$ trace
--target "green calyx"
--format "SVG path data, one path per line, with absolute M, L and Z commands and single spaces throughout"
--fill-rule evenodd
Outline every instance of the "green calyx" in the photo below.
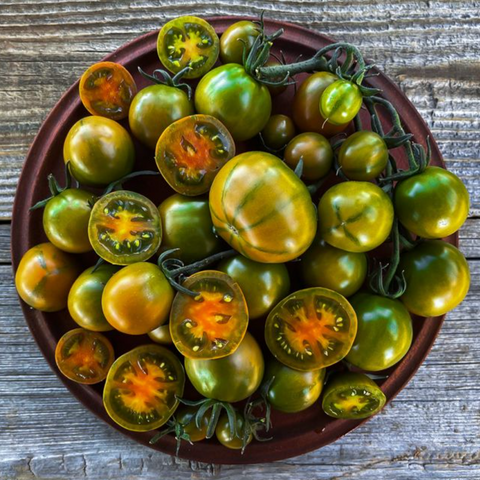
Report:
M 145 78 L 151 81 L 156 84 L 169 86 L 175 88 L 184 89 L 188 95 L 188 99 L 191 100 L 192 96 L 192 89 L 190 85 L 184 82 L 180 81 L 184 75 L 193 68 L 189 66 L 186 66 L 172 77 L 169 72 L 161 69 L 157 69 L 153 71 L 152 75 L 145 72 L 141 67 L 137 67 L 140 74 Z

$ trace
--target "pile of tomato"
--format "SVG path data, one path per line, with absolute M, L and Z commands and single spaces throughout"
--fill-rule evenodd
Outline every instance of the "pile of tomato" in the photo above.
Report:
M 290 78 L 262 81 L 256 75 L 260 68 L 282 66 L 281 60 L 269 54 L 272 39 L 265 34 L 262 22 L 240 21 L 231 25 L 220 38 L 204 19 L 188 16 L 172 20 L 163 26 L 158 37 L 158 54 L 164 69 L 144 75 L 154 83 L 138 91 L 132 75 L 121 65 L 107 61 L 91 66 L 80 79 L 80 99 L 90 114 L 73 125 L 63 143 L 67 177 L 65 188 L 50 175 L 51 196 L 34 207 L 43 207 L 43 227 L 48 240 L 25 252 L 14 278 L 19 295 L 30 307 L 49 313 L 67 309 L 79 328 L 67 332 L 58 342 L 55 355 L 59 370 L 72 381 L 87 384 L 104 382 L 103 401 L 108 415 L 124 429 L 146 433 L 164 427 L 151 441 L 171 432 L 178 439 L 194 442 L 215 436 L 225 447 L 242 449 L 270 427 L 270 408 L 292 415 L 321 402 L 325 414 L 338 419 L 363 419 L 382 409 L 387 399 L 370 372 L 385 372 L 403 359 L 413 343 L 412 314 L 421 317 L 440 316 L 459 305 L 469 289 L 469 269 L 464 257 L 455 246 L 441 240 L 458 230 L 467 217 L 470 202 L 465 187 L 455 175 L 443 169 L 425 165 L 409 176 L 392 166 L 394 138 L 372 128 L 343 135 L 365 102 L 360 78 L 347 70 L 313 72 L 296 89 L 290 115 L 272 115 L 272 104 L 289 86 Z M 152 162 L 175 193 L 156 206 L 147 196 L 122 188 L 134 174 L 136 152 L 132 136 L 151 150 Z M 112 330 L 140 337 L 139 346 L 117 358 L 107 333 Z M 396 272 L 377 262 L 381 245 L 393 253 Z M 93 250 L 101 261 L 85 270 L 79 255 Z M 340 178 L 322 192 L 321 182 L 338 174 Z M 197 393 L 188 398 L 184 395 L 186 383 Z M 407 135 L 401 141 L 415 151 Z

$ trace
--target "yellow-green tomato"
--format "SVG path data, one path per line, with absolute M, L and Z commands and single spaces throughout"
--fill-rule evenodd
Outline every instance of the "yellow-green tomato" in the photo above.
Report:
M 179 247 L 179 252 L 175 253 L 175 257 L 183 261 L 187 264 L 200 260 L 221 250 L 223 243 L 221 239 L 215 236 L 207 198 L 201 197 L 192 198 L 178 194 L 174 194 L 163 201 L 158 208 L 161 218 L 163 230 L 163 237 L 161 247 L 161 251 Z
M 351 296 L 360 289 L 364 282 L 367 274 L 367 258 L 364 252 L 349 252 L 339 249 L 328 244 L 321 238 L 317 236 L 310 248 L 301 258 L 301 270 L 303 283 L 307 287 L 324 287 L 335 291 L 346 297 Z
M 267 364 L 264 379 L 264 383 L 271 382 L 268 392 L 268 399 L 273 408 L 279 411 L 290 413 L 294 413 L 302 411 L 308 408 L 318 400 L 322 391 L 325 375 L 325 369 L 310 371 L 300 371 L 292 369 L 281 363 L 272 357 Z
M 260 27 L 253 22 L 244 20 L 245 21 L 236 22 L 226 29 L 220 39 L 220 56 L 222 63 L 226 64 L 230 63 L 234 63 L 243 65 L 243 54 L 247 55 L 252 47 L 256 38 L 260 33 Z
M 281 300 L 288 295 L 290 288 L 290 280 L 287 268 L 284 264 L 268 264 L 256 262 L 240 255 L 223 261 L 216 268 L 232 277 L 239 284 L 247 303 L 250 320 L 259 318 L 265 315 Z
M 153 341 L 160 344 L 164 345 L 168 345 L 173 344 L 173 341 L 170 333 L 170 329 L 169 324 L 165 324 L 160 326 L 148 333 L 149 338 Z
M 232 435 L 228 417 L 225 413 L 220 418 L 216 428 L 216 436 L 219 442 L 224 446 L 231 449 L 242 449 L 243 447 L 244 424 L 244 420 L 241 414 L 237 412 L 236 419 L 235 433 Z M 246 443 L 247 445 L 251 442 L 254 436 L 251 433 L 248 438 Z
M 100 332 L 112 330 L 113 328 L 107 321 L 103 313 L 101 300 L 104 288 L 109 279 L 121 268 L 119 267 L 107 264 L 103 264 L 93 271 L 95 267 L 91 267 L 84 271 L 77 279 L 71 288 L 68 297 L 68 309 L 71 316 L 78 325 L 88 330 Z
M 359 88 L 355 83 L 345 80 L 337 80 L 325 89 L 320 98 L 319 106 L 321 115 L 331 123 L 335 125 L 343 125 L 351 121 L 358 113 L 362 105 L 363 98 Z

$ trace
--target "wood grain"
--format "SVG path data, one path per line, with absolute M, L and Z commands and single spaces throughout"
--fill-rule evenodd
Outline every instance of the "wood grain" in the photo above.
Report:
M 480 7 L 480 1 L 327 0 L 323 1 L 226 1 L 175 0 L 155 1 L 5 0 L 0 3 L 0 219 L 0 351 L 0 480 L 49 479 L 194 479 L 212 477 L 240 480 L 245 477 L 282 480 L 325 479 L 480 479 L 479 421 L 480 417 L 480 314 Z M 165 20 L 180 15 L 257 14 L 263 9 L 268 17 L 297 23 L 358 45 L 367 56 L 397 81 L 428 122 L 448 164 L 466 183 L 472 198 L 471 217 L 461 231 L 461 246 L 472 267 L 472 289 L 463 304 L 450 314 L 429 357 L 411 382 L 383 413 L 333 445 L 307 455 L 277 463 L 242 467 L 225 467 L 181 461 L 141 447 L 108 427 L 79 405 L 50 370 L 29 333 L 19 307 L 10 266 L 10 214 L 17 181 L 27 149 L 43 119 L 61 95 L 89 65 L 139 34 L 158 28 Z

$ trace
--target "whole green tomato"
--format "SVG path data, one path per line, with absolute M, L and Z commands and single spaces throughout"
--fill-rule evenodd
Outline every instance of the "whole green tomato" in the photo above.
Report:
M 222 63 L 226 64 L 233 63 L 243 65 L 243 54 L 247 55 L 252 47 L 255 40 L 260 33 L 259 26 L 252 22 L 244 20 L 242 21 L 236 22 L 226 29 L 220 39 L 220 56 Z
M 271 382 L 267 397 L 273 408 L 279 411 L 290 413 L 294 413 L 302 411 L 308 408 L 318 400 L 322 391 L 325 375 L 325 369 L 310 371 L 300 371 L 289 368 L 272 357 L 267 364 L 264 379 L 264 383 Z
M 130 128 L 134 136 L 141 142 L 154 150 L 160 136 L 167 127 L 175 121 L 194 113 L 193 104 L 189 99 L 187 93 L 180 89 L 175 87 L 164 85 L 151 85 L 139 91 L 135 96 L 129 110 L 129 122 Z
M 101 332 L 112 330 L 113 328 L 108 322 L 105 317 L 102 310 L 102 296 L 105 286 L 108 281 L 120 268 L 109 264 L 102 264 L 94 271 L 95 267 L 91 267 L 84 271 L 76 280 L 69 291 L 68 298 L 68 309 L 71 316 L 76 323 L 87 330 Z
M 325 89 L 321 96 L 319 106 L 321 115 L 329 122 L 335 125 L 343 125 L 351 121 L 359 112 L 362 105 L 363 98 L 359 88 L 355 83 L 345 80 L 337 80 Z
M 84 190 L 71 188 L 64 190 L 49 200 L 45 207 L 43 214 L 43 226 L 45 233 L 52 244 L 64 251 L 71 253 L 85 253 L 92 249 L 88 236 L 88 226 L 91 210 L 90 202 L 95 199 L 94 195 Z
M 216 429 L 216 436 L 218 441 L 224 446 L 231 449 L 243 449 L 244 421 L 244 417 L 237 412 L 236 419 L 235 433 L 232 437 L 228 416 L 225 414 L 222 415 L 219 420 Z M 253 435 L 250 433 L 246 443 L 247 445 L 253 440 Z
M 264 144 L 269 148 L 273 150 L 279 150 L 285 147 L 295 135 L 295 127 L 293 122 L 288 116 L 280 114 L 271 116 L 261 133 Z
M 370 371 L 380 371 L 391 367 L 397 363 L 406 355 L 412 343 L 413 332 L 410 314 L 403 304 L 399 301 L 376 295 L 361 292 L 353 296 L 350 301 L 357 315 L 358 327 L 354 343 L 346 358 L 351 364 L 363 370 Z
M 196 442 L 204 440 L 206 438 L 208 426 L 210 415 L 206 414 L 202 416 L 201 425 L 201 429 L 196 426 L 195 416 L 198 411 L 198 407 L 189 406 L 181 405 L 179 409 L 175 413 L 175 417 L 178 423 L 182 424 L 184 432 L 189 435 L 189 442 Z
M 245 71 L 243 66 L 235 64 L 228 64 L 216 68 L 207 73 L 200 81 L 195 92 L 195 107 L 198 113 L 214 116 L 225 125 L 233 137 L 235 141 L 245 141 L 257 135 L 265 126 L 270 117 L 272 104 L 270 94 L 267 88 L 259 83 Z
M 465 297 L 468 291 L 470 283 L 470 274 L 468 264 L 463 254 L 454 246 L 440 240 L 430 240 L 421 243 L 412 250 L 402 254 L 399 269 L 404 272 L 407 288 L 401 299 L 409 311 L 417 315 L 425 317 L 434 317 L 442 315 L 455 308 Z
M 401 223 L 411 232 L 421 237 L 430 239 L 447 237 L 457 231 L 464 224 L 469 212 L 469 194 L 464 184 L 457 176 L 442 168 L 433 166 L 426 168 L 424 172 L 399 182 L 395 189 L 395 197 L 394 201 L 396 212 Z
M 384 140 L 377 133 L 370 131 L 358 131 L 348 137 L 342 144 L 338 153 L 338 163 L 343 172 L 346 177 L 352 180 L 361 180 L 365 181 L 375 179 L 383 172 L 387 165 L 388 161 L 388 148 Z
M 260 347 L 252 335 L 247 332 L 244 338 L 236 350 L 231 354 L 225 357 L 214 359 L 199 359 L 185 358 L 185 370 L 190 381 L 196 390 L 205 397 L 232 403 L 246 399 L 257 390 L 262 380 L 264 371 L 264 361 Z
M 174 256 L 187 264 L 200 260 L 221 250 L 223 241 L 214 235 L 208 200 L 202 197 L 189 197 L 178 194 L 174 194 L 163 201 L 158 208 L 162 220 L 163 234 L 161 251 L 176 248 L 180 249 Z
M 135 155 L 134 145 L 127 130 L 118 123 L 111 119 L 99 116 L 89 116 L 80 120 L 72 126 L 64 142 L 63 153 L 65 163 L 70 162 L 71 171 L 76 180 L 83 184 L 97 186 L 107 185 L 131 173 L 134 167 Z
M 158 327 L 147 334 L 150 339 L 156 343 L 164 345 L 169 345 L 174 344 L 170 332 L 170 327 L 168 323 Z
M 346 297 L 351 296 L 360 289 L 364 282 L 367 274 L 367 267 L 368 267 L 366 254 L 361 252 L 349 252 L 339 249 L 328 244 L 321 238 L 317 236 L 310 248 L 302 257 L 301 262 L 301 271 L 303 283 L 307 287 L 324 287 L 335 291 Z
M 288 295 L 290 288 L 290 280 L 288 271 L 284 264 L 269 264 L 256 262 L 240 255 L 223 261 L 216 268 L 232 277 L 239 284 L 247 302 L 249 317 L 251 320 L 256 319 L 265 315 L 281 300 Z

